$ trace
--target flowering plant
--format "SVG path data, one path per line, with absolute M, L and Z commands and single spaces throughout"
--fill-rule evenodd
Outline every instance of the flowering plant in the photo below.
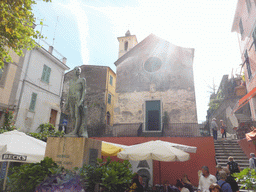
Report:
M 3 127 L 0 128 L 0 133 L 6 132 L 8 131 L 12 131 L 16 129 L 15 125 L 14 124 L 15 122 L 13 118 L 14 118 L 14 111 L 12 111 L 7 108 L 7 109 L 4 110 L 4 123 Z

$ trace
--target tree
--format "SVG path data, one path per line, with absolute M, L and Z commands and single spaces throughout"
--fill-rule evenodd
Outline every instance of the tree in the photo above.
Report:
M 1 0 L 0 3 L 0 62 L 0 70 L 4 65 L 4 61 L 8 62 L 12 62 L 12 59 L 9 53 L 11 49 L 20 56 L 23 56 L 23 50 L 30 50 L 36 46 L 35 39 L 41 38 L 43 37 L 38 30 L 34 30 L 33 26 L 35 22 L 35 18 L 32 12 L 32 5 L 36 4 L 36 0 Z M 46 2 L 51 2 L 51 0 L 42 0 Z M 40 25 L 43 24 L 41 20 Z

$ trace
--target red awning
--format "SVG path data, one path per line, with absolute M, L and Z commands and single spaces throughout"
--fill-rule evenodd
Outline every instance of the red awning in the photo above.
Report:
M 239 100 L 238 105 L 239 106 L 235 106 L 232 113 L 233 113 L 242 107 L 247 103 L 248 103 L 250 99 L 254 97 L 256 94 L 256 87 L 253 89 L 247 94 Z
M 247 94 L 242 98 L 239 100 L 239 106 L 245 104 L 246 103 L 252 98 L 256 95 L 256 87 L 253 89 Z

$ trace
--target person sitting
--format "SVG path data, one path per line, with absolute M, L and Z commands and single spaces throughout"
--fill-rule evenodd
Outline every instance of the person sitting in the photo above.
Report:
M 179 190 L 181 192 L 189 192 L 189 190 L 188 189 L 184 187 L 183 183 L 179 180 L 177 180 L 176 186 Z
M 188 177 L 185 173 L 183 177 L 181 180 L 185 188 L 187 188 L 190 192 L 194 192 L 194 187 L 188 178 Z
M 223 192 L 232 192 L 232 188 L 231 188 L 230 184 L 225 181 L 227 177 L 226 173 L 225 171 L 221 171 L 219 172 L 220 176 L 220 179 L 217 183 L 221 188 Z
M 219 172 L 223 170 L 221 165 L 218 164 L 216 167 L 217 171 L 216 174 L 216 178 L 218 182 L 220 180 L 220 176 Z
M 143 187 L 139 181 L 139 176 L 136 172 L 136 174 L 133 179 L 130 187 L 128 192 L 143 192 L 144 191 Z
M 221 188 L 218 184 L 214 183 L 212 183 L 209 188 L 209 191 L 212 192 L 222 192 Z

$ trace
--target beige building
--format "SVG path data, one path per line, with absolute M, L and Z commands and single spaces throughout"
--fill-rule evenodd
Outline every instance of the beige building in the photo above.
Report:
M 4 66 L 0 71 L 0 128 L 3 124 L 4 119 L 3 112 L 4 110 L 8 108 L 8 109 L 13 111 L 16 106 L 15 100 L 16 98 L 16 94 L 18 86 L 20 75 L 21 77 L 21 69 L 23 65 L 24 59 L 24 57 L 21 57 L 16 54 L 12 51 L 10 51 L 10 54 L 14 62 L 10 63 L 5 62 Z
M 130 35 L 129 30 L 124 37 L 118 37 L 119 45 L 119 58 L 115 63 L 117 70 L 117 78 L 116 91 L 117 95 L 114 113 L 114 134 L 122 136 L 196 136 L 199 134 L 197 120 L 193 68 L 194 49 L 190 48 L 183 48 L 172 44 L 152 34 L 147 37 L 141 42 L 137 44 L 137 40 L 135 35 Z

